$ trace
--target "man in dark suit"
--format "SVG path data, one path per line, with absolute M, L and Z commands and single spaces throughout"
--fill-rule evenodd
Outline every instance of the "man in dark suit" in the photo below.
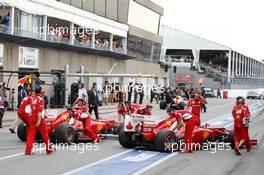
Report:
M 89 113 L 92 114 L 93 109 L 97 120 L 99 119 L 98 108 L 99 102 L 97 90 L 97 84 L 94 82 L 92 85 L 92 87 L 88 94 L 88 99 L 89 109 Z

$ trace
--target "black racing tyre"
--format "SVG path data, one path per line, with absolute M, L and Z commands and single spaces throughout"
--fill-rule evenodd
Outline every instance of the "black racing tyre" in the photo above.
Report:
M 55 129 L 54 134 L 54 140 L 60 143 L 65 143 L 70 144 L 74 142 L 75 140 L 75 132 L 74 130 L 70 125 L 66 124 L 62 124 L 60 125 Z
M 24 123 L 23 122 L 19 124 L 17 128 L 17 134 L 18 138 L 22 141 L 26 141 L 26 127 Z
M 160 105 L 159 103 L 160 109 L 164 109 L 162 110 L 166 109 L 167 106 L 166 101 L 160 101 Z
M 235 146 L 234 141 L 234 130 L 231 130 L 229 134 L 230 135 L 227 135 L 224 141 L 224 142 L 229 143 L 230 143 L 231 148 L 234 149 Z
M 124 123 L 123 122 L 119 124 L 117 128 L 117 134 L 119 134 L 119 133 L 124 126 Z
M 120 145 L 121 145 L 125 148 L 134 148 L 134 144 L 132 138 L 133 132 L 124 132 L 124 125 L 120 130 L 118 134 L 118 138 Z
M 156 150 L 162 152 L 170 152 L 173 146 L 176 142 L 176 138 L 175 133 L 169 130 L 162 130 L 160 131 L 159 131 L 154 140 Z

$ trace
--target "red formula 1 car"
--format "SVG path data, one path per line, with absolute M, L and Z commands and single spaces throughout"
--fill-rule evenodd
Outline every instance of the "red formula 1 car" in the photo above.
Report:
M 168 145 L 173 145 L 180 144 L 184 139 L 184 134 L 185 128 L 183 126 L 178 132 L 174 132 L 170 130 L 173 124 L 176 124 L 176 119 L 170 117 L 159 122 L 152 120 L 149 116 L 137 115 L 130 116 L 126 116 L 124 123 L 120 125 L 119 133 L 118 134 L 119 138 L 119 142 L 123 147 L 128 148 L 143 147 L 149 149 L 163 152 L 171 151 L 172 147 L 168 147 Z M 215 143 L 223 142 L 233 147 L 234 143 L 233 138 L 234 136 L 233 131 L 227 129 L 223 127 L 212 127 L 208 125 L 199 128 L 195 128 L 193 132 L 193 143 L 200 145 L 210 142 Z M 251 145 L 257 145 L 256 140 L 251 140 Z
M 83 126 L 82 122 L 77 120 L 77 121 L 70 117 L 69 109 L 65 111 L 58 115 L 54 114 L 54 110 L 53 112 L 50 111 L 45 113 L 46 120 L 47 130 L 51 139 L 53 142 L 66 143 L 70 144 L 71 143 L 81 141 L 89 141 L 92 139 L 91 138 L 85 135 L 83 131 Z M 110 133 L 115 134 L 117 134 L 117 128 L 119 124 L 114 120 L 106 120 L 100 119 L 99 121 L 95 121 L 93 120 L 91 124 L 92 130 L 95 134 L 105 134 L 105 135 Z M 26 127 L 24 123 L 22 123 L 18 126 L 17 133 L 17 134 L 20 140 L 25 141 L 26 141 Z M 40 134 L 37 134 L 36 139 L 36 140 L 40 140 L 41 139 Z

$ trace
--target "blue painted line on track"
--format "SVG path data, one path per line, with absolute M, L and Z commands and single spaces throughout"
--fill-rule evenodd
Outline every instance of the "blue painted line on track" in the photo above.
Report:
M 171 154 L 167 153 L 164 153 L 148 151 L 138 150 L 134 150 L 132 151 L 124 154 L 109 160 L 105 161 L 93 166 L 86 168 L 83 169 L 73 174 L 78 175 L 128 175 L 140 170 L 145 167 L 150 165 L 155 162 L 160 160 L 160 159 L 164 158 L 169 155 Z

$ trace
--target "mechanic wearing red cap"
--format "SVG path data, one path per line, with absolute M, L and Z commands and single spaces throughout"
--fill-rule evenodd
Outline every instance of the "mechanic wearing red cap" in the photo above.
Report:
M 183 125 L 185 122 L 185 126 L 184 141 L 185 147 L 183 152 L 186 153 L 192 153 L 192 135 L 195 125 L 196 121 L 194 115 L 190 112 L 187 110 L 180 110 L 174 111 L 173 109 L 169 108 L 167 111 L 167 112 L 170 117 L 174 117 L 176 118 L 177 124 L 174 128 L 171 128 L 172 131 L 177 130 L 179 130 Z
M 234 120 L 234 135 L 235 151 L 235 155 L 241 155 L 240 150 L 240 149 L 244 144 L 248 138 L 248 131 L 249 115 L 248 111 L 249 112 L 248 108 L 245 107 L 245 100 L 242 98 L 244 97 L 237 97 L 236 102 L 236 104 L 233 109 L 232 112 Z M 250 148 L 248 148 L 249 150 L 247 151 L 250 151 Z M 248 144 L 250 144 L 249 142 Z
M 84 100 L 80 99 L 78 99 L 74 104 L 71 115 L 73 118 L 82 122 L 84 130 L 84 133 L 91 138 L 94 143 L 99 143 L 101 142 L 101 138 L 96 134 L 98 133 L 94 133 L 91 128 L 91 122 L 92 120 L 90 115 L 88 111 L 88 108 Z
M 200 115 L 201 111 L 201 105 L 203 104 L 207 104 L 207 101 L 197 92 L 194 93 L 194 98 L 189 100 L 187 104 L 187 109 L 189 110 L 191 107 L 191 111 L 194 116 L 195 116 L 196 122 L 196 126 L 200 127 L 201 123 Z
M 34 142 L 37 131 L 39 131 L 42 137 L 42 139 L 46 146 L 46 150 L 47 154 L 50 154 L 54 152 L 55 150 L 51 147 L 50 142 L 50 141 L 47 130 L 45 120 L 46 119 L 42 118 L 42 113 L 44 109 L 44 100 L 41 96 L 41 90 L 42 90 L 40 86 L 37 86 L 35 89 L 35 95 L 32 96 L 32 100 L 30 104 L 31 110 L 31 115 L 30 126 L 29 124 L 27 139 L 25 155 L 29 155 L 33 154 L 32 152 L 33 142 Z

